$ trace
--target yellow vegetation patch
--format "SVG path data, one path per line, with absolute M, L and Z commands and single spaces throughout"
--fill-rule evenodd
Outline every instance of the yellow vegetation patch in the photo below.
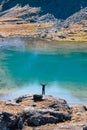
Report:
M 21 35 L 25 35 L 23 36 L 28 35 L 34 35 L 38 34 L 37 29 L 42 28 L 46 28 L 51 26 L 53 25 L 48 23 L 42 24 L 33 24 L 30 23 L 26 24 L 6 24 L 0 25 L 0 34 L 6 36 L 10 36 Z

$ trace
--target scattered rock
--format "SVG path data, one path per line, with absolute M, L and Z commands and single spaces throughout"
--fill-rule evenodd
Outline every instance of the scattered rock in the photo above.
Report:
M 47 34 L 46 36 L 46 33 L 43 33 L 39 36 L 42 38 L 46 38 Z
M 15 98 L 16 103 L 19 103 L 26 99 L 30 100 L 33 99 L 33 95 L 24 95 L 26 96 L 22 96 L 16 99 Z
M 67 37 L 63 35 L 59 35 L 61 36 L 57 36 L 62 39 L 66 38 Z

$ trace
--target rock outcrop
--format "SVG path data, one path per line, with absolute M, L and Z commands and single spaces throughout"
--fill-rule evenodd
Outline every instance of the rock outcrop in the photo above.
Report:
M 57 19 L 60 19 L 65 20 L 71 16 L 82 9 L 83 7 L 83 10 L 86 6 L 87 8 L 87 1 L 85 0 L 76 0 L 78 1 L 74 0 L 69 1 L 67 0 L 58 0 L 60 1 L 54 0 L 32 0 L 34 1 L 30 0 L 23 1 L 21 0 L 15 0 L 13 3 L 13 0 L 1 0 L 0 3 L 0 16 L 4 17 L 8 17 L 11 16 L 11 18 L 13 17 L 18 18 L 19 18 L 19 22 L 17 23 L 30 22 L 48 22 L 52 21 L 56 22 Z M 9 23 L 10 21 L 11 23 L 11 20 L 13 21 L 12 22 L 17 22 L 17 19 L 13 20 L 12 19 L 10 19 Z M 21 21 L 20 22 L 20 17 L 23 20 Z M 82 17 L 81 14 L 80 17 Z M 83 14 L 84 16 L 84 13 Z
M 86 130 L 87 128 L 87 107 L 82 105 L 74 106 L 69 107 L 67 103 L 64 99 L 56 98 L 55 98 L 51 96 L 43 95 L 45 96 L 37 95 L 26 95 L 24 96 L 23 96 L 11 101 L 12 100 L 6 101 L 0 101 L 0 130 L 30 130 L 35 128 L 37 130 L 52 130 L 56 129 L 61 130 L 61 129 L 68 130 Z M 40 96 L 40 100 L 38 100 L 39 98 Z M 37 100 L 37 101 L 35 100 L 36 98 Z
M 41 8 L 40 15 L 40 16 L 44 15 L 48 13 L 54 15 L 55 18 L 60 19 L 65 19 L 72 15 L 73 14 L 77 12 L 82 8 L 86 7 L 87 5 L 87 0 L 69 0 L 71 1 L 65 0 L 50 0 L 52 1 L 48 0 L 25 0 L 27 1 L 19 0 L 14 0 L 16 1 L 10 0 L 0 0 L 1 10 L 1 11 L 5 11 L 10 9 L 16 6 L 17 5 L 21 6 L 22 7 L 28 4 L 29 5 L 31 6 L 29 7 L 39 7 Z
M 18 35 L 23 36 L 36 37 L 53 40 L 60 41 L 87 41 L 87 0 L 69 0 L 71 1 L 65 0 L 28 0 L 24 1 L 20 0 L 15 0 L 13 3 L 13 0 L 1 0 L 0 3 L 0 30 L 1 36 L 5 37 L 8 36 L 16 36 Z M 15 28 L 12 26 L 13 24 L 15 27 Z M 14 29 L 17 28 L 17 30 Z M 74 25 L 75 23 L 75 27 Z M 36 26 L 37 24 L 37 28 Z M 28 27 L 29 25 L 29 29 Z M 31 25 L 31 29 L 30 27 Z
M 29 96 L 30 95 L 25 95 L 27 96 L 20 97 L 13 101 L 1 101 L 1 104 L 0 109 L 2 106 L 3 111 L 1 111 L 0 116 L 0 129 L 2 130 L 6 129 L 13 130 L 13 129 L 15 130 L 19 129 L 22 130 L 22 129 L 26 123 L 27 126 L 39 126 L 52 123 L 51 124 L 55 123 L 64 122 L 68 120 L 71 120 L 71 110 L 67 104 L 67 102 L 65 100 L 56 98 L 49 96 L 45 96 L 41 97 L 41 95 L 37 95 L 39 99 L 39 96 L 41 99 L 37 101 L 34 99 L 36 99 L 35 95 Z

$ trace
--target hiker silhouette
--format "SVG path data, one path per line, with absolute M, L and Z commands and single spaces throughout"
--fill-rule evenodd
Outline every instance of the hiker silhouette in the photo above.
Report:
M 45 95 L 45 86 L 48 84 L 40 83 L 42 87 L 42 95 Z

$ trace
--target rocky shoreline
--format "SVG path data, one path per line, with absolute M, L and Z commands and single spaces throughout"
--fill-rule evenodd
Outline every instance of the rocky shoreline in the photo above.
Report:
M 62 130 L 60 129 L 67 130 L 82 130 L 84 127 L 84 130 L 86 130 L 87 116 L 87 107 L 82 105 L 74 106 L 69 106 L 65 100 L 64 99 L 56 98 L 51 96 L 45 95 L 25 95 L 14 100 L 2 101 L 0 101 L 0 130 L 32 130 L 30 129 L 37 130 L 58 130 Z

